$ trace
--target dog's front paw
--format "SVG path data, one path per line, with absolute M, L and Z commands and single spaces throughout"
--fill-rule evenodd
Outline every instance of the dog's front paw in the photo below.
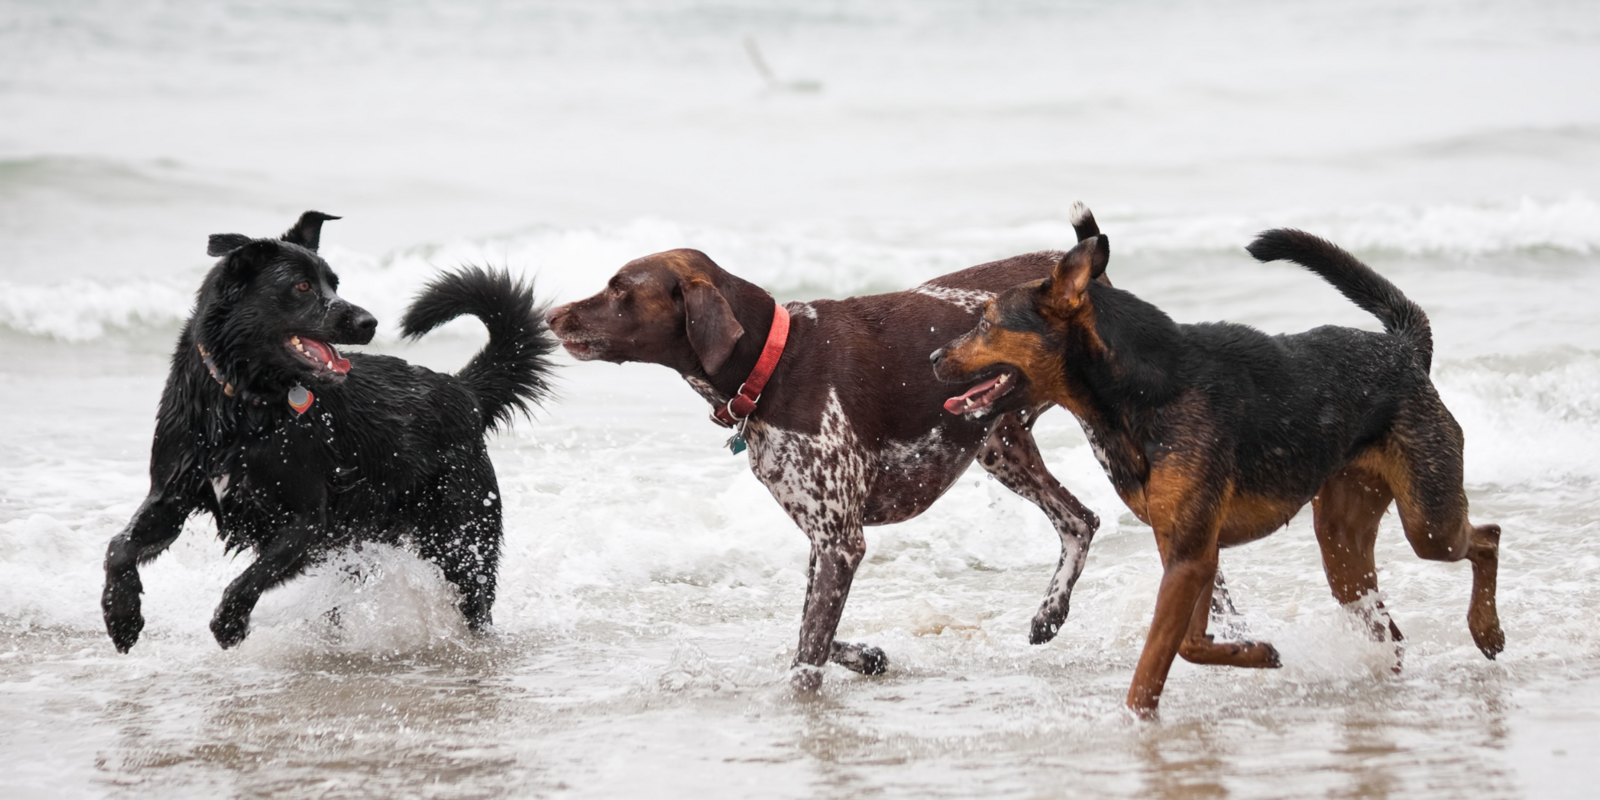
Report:
M 108 581 L 102 596 L 102 610 L 107 631 L 118 651 L 126 654 L 137 641 L 144 625 L 139 599 L 141 589 L 135 576 L 130 585 L 119 585 Z
M 829 660 L 853 671 L 866 675 L 883 675 L 887 670 L 888 658 L 882 649 L 868 645 L 853 643 L 835 642 Z
M 1487 659 L 1493 660 L 1505 649 L 1505 636 L 1496 618 L 1490 623 L 1483 623 L 1474 618 L 1469 618 L 1469 628 L 1475 644 Z
M 1282 668 L 1283 664 L 1280 652 L 1272 644 L 1264 642 L 1259 643 L 1247 642 L 1246 645 L 1265 647 L 1266 653 L 1263 660 L 1265 667 L 1275 669 Z
M 790 685 L 797 693 L 808 694 L 817 692 L 820 688 L 823 681 L 823 675 L 824 671 L 822 667 L 808 664 L 797 664 L 790 670 Z
M 137 643 L 144 624 L 144 620 L 141 614 L 136 610 L 129 614 L 114 614 L 108 610 L 104 617 L 107 630 L 117 650 L 122 653 L 127 653 Z
M 229 649 L 239 644 L 247 637 L 249 630 L 249 621 L 247 616 L 227 614 L 220 608 L 210 624 L 210 628 L 219 645 L 224 649 Z
M 1045 644 L 1053 640 L 1059 632 L 1068 614 L 1068 608 L 1066 604 L 1059 604 L 1046 601 L 1031 621 L 1029 639 L 1030 645 L 1040 645 Z

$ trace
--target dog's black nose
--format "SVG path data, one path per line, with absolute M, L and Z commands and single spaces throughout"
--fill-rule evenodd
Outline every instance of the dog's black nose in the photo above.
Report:
M 378 322 L 374 316 L 363 309 L 353 308 L 349 320 L 349 324 L 354 332 L 354 337 L 360 341 L 354 343 L 363 344 L 370 342 L 374 335 Z
M 943 359 L 945 355 L 944 347 L 934 351 L 930 354 L 929 359 L 931 364 L 937 367 Z

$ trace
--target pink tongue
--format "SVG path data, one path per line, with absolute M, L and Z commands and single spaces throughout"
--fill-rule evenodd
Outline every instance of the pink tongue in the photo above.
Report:
M 942 405 L 948 413 L 960 415 L 969 409 L 967 401 L 974 396 L 982 393 L 992 388 L 999 383 L 999 376 L 976 386 L 959 396 L 950 398 Z
M 331 363 L 331 368 L 335 373 L 344 374 L 350 370 L 351 365 L 349 361 L 338 354 L 333 347 L 317 341 L 302 337 L 301 343 L 308 353 L 314 355 L 318 363 L 327 364 Z

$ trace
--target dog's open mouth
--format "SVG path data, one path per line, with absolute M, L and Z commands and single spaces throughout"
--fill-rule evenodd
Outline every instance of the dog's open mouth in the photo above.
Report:
M 1019 380 L 1015 371 L 1010 368 L 1004 368 L 1001 374 L 978 383 L 959 396 L 948 399 L 944 404 L 945 410 L 952 414 L 979 414 L 992 407 L 994 403 L 1014 389 Z
M 304 362 L 316 369 L 319 374 L 330 374 L 343 375 L 349 372 L 351 365 L 350 361 L 340 355 L 333 345 L 302 336 L 290 336 L 288 343 L 290 352 Z

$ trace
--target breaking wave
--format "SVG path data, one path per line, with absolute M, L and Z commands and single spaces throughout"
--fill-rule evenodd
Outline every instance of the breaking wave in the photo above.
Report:
M 440 269 L 467 263 L 503 264 L 537 279 L 542 296 L 569 300 L 593 292 L 617 267 L 641 255 L 677 247 L 697 247 L 737 273 L 786 297 L 842 296 L 907 287 L 952 270 L 1017 253 L 1070 246 L 1075 237 L 1064 212 L 1058 217 L 1009 223 L 962 224 L 948 220 L 861 223 L 839 222 L 724 228 L 647 218 L 609 227 L 568 228 L 538 226 L 489 237 L 422 244 L 376 255 L 329 247 L 324 253 L 343 279 L 342 293 L 386 320 L 396 320 L 413 293 Z M 1330 213 L 1292 210 L 1246 215 L 1166 215 L 1112 208 L 1096 212 L 1124 258 L 1184 254 L 1233 257 L 1257 232 L 1270 227 L 1300 227 L 1327 237 L 1356 252 L 1418 256 L 1472 257 L 1522 253 L 1581 258 L 1600 253 L 1600 203 L 1578 194 L 1549 202 L 1526 198 L 1505 205 L 1379 206 Z M 84 342 L 129 329 L 176 329 L 188 312 L 205 265 L 193 264 L 176 275 L 120 281 L 77 277 L 55 283 L 0 280 L 0 327 L 21 334 Z

